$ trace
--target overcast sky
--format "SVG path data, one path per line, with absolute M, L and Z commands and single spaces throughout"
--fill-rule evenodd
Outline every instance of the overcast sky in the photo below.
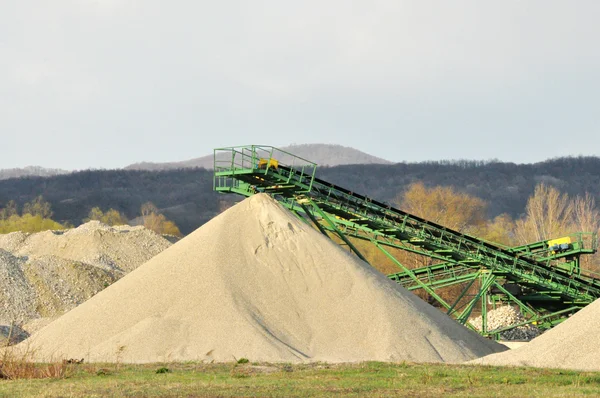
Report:
M 600 1 L 428 1 L 322 0 L 318 1 L 82 0 L 0 0 L 0 169 L 33 165 L 71 169 L 122 167 L 137 161 L 179 161 L 206 155 L 216 147 L 250 144 L 281 145 L 322 142 L 347 145 L 393 161 L 416 161 L 436 159 L 497 159 L 522 163 L 569 155 L 600 155 Z

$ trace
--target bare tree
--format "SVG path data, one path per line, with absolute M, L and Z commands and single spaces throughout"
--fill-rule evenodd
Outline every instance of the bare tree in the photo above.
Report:
M 408 189 L 404 194 L 397 197 L 396 201 L 403 210 L 460 232 L 468 232 L 481 226 L 485 223 L 486 219 L 485 214 L 487 203 L 481 199 L 464 193 L 458 192 L 451 187 L 436 186 L 428 189 L 423 183 L 419 182 L 410 185 Z
M 10 200 L 2 210 L 0 210 L 0 220 L 5 220 L 10 218 L 11 216 L 18 215 L 18 208 L 16 203 L 14 200 Z
M 23 214 L 30 214 L 34 216 L 39 216 L 48 219 L 52 217 L 53 213 L 51 209 L 51 206 L 49 202 L 45 201 L 41 195 L 40 195 L 34 199 L 30 202 L 26 203 L 23 208 Z
M 600 213 L 597 208 L 594 197 L 587 192 L 583 197 L 577 196 L 573 203 L 573 226 L 577 231 L 596 232 L 600 230 Z
M 574 200 L 573 207 L 573 219 L 572 221 L 574 230 L 585 232 L 600 232 L 600 213 L 597 207 L 593 196 L 586 192 L 585 196 L 581 197 L 579 196 Z M 586 270 L 598 273 L 600 270 L 600 256 L 597 252 L 596 254 L 582 257 L 581 267 Z M 591 244 L 591 240 L 586 240 L 583 244 Z
M 396 201 L 403 210 L 420 217 L 460 232 L 473 233 L 482 228 L 485 224 L 486 219 L 485 214 L 487 203 L 481 199 L 464 193 L 458 192 L 451 187 L 438 186 L 430 188 L 419 182 L 409 185 L 407 191 L 397 196 Z M 411 268 L 430 265 L 434 262 L 432 258 L 409 252 L 405 252 L 399 256 L 402 263 Z
M 525 218 L 517 221 L 516 226 L 516 235 L 519 242 L 524 244 L 557 237 L 569 233 L 572 226 L 573 205 L 567 194 L 562 194 L 555 188 L 542 183 L 536 186 L 534 193 L 529 199 L 526 206 Z

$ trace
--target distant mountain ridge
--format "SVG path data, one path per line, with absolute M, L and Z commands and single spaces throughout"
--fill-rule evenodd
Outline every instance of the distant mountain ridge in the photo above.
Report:
M 6 180 L 4 179 L 32 176 L 48 177 L 53 176 L 71 173 L 73 171 L 62 170 L 64 169 L 58 169 L 46 168 L 39 166 L 29 166 L 22 168 L 0 169 L 0 180 Z
M 332 166 L 358 164 L 392 164 L 393 162 L 374 156 L 353 148 L 334 144 L 295 144 L 279 148 L 294 155 L 314 162 L 321 166 Z M 183 161 L 158 163 L 159 162 L 141 162 L 132 164 L 122 168 L 125 170 L 148 170 L 152 171 L 165 170 L 172 170 L 188 168 L 204 168 L 210 170 L 214 167 L 214 154 L 208 155 Z M 57 169 L 38 166 L 28 166 L 23 168 L 0 169 L 0 180 L 24 177 L 50 177 L 72 173 L 72 170 Z
M 521 164 L 497 162 L 459 161 L 357 165 L 349 165 L 317 168 L 317 177 L 382 202 L 392 203 L 409 185 L 419 180 L 427 186 L 450 186 L 460 191 L 480 198 L 488 203 L 488 215 L 491 220 L 504 212 L 517 219 L 524 211 L 527 200 L 534 191 L 536 185 L 542 182 L 555 187 L 573 197 L 588 192 L 600 203 L 600 157 L 571 157 L 553 159 L 532 164 Z M 241 200 L 241 196 L 217 194 L 213 189 L 213 170 L 187 169 L 155 171 L 141 170 L 86 170 L 50 177 L 15 178 L 0 181 L 0 208 L 4 207 L 9 200 L 15 200 L 20 208 L 40 194 L 51 203 L 55 220 L 79 225 L 93 207 L 99 206 L 103 211 L 113 208 L 124 213 L 131 220 L 139 215 L 141 205 L 149 201 L 153 203 L 186 234 L 191 232 L 234 203 Z
M 288 152 L 316 163 L 321 166 L 333 166 L 357 164 L 392 164 L 393 162 L 374 156 L 353 148 L 340 145 L 330 144 L 301 144 L 282 147 L 278 149 Z M 171 170 L 175 169 L 199 167 L 207 169 L 212 169 L 214 165 L 214 156 L 212 154 L 184 161 L 176 162 L 157 163 L 151 162 L 142 162 L 129 165 L 124 168 L 126 170 Z
M 505 212 L 515 219 L 522 215 L 529 197 L 534 191 L 536 185 L 542 182 L 555 187 L 571 196 L 590 194 L 600 203 L 600 157 L 569 157 L 552 159 L 532 164 L 472 161 L 455 161 L 383 164 L 351 165 L 317 168 L 316 177 L 382 202 L 392 203 L 409 185 L 419 180 L 427 186 L 451 186 L 460 191 L 480 198 L 488 203 L 488 217 L 492 219 Z M 124 213 L 131 220 L 139 215 L 141 205 L 149 201 L 153 203 L 186 234 L 191 232 L 234 203 L 241 200 L 241 196 L 217 194 L 213 189 L 213 170 L 185 168 L 187 169 L 157 171 L 139 170 L 86 170 L 58 176 L 17 178 L 0 181 L 0 208 L 4 207 L 9 200 L 15 200 L 20 208 L 40 194 L 51 203 L 55 220 L 79 225 L 93 207 L 99 206 L 103 211 L 113 208 Z

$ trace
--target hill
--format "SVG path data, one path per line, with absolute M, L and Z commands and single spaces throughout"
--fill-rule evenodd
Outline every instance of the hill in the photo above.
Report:
M 140 205 L 150 200 L 170 219 L 174 220 L 184 234 L 189 233 L 234 203 L 242 199 L 237 195 L 220 195 L 213 192 L 212 171 L 199 168 L 160 171 L 120 170 L 81 171 L 70 174 L 45 178 L 39 177 L 27 177 L 0 181 L 0 208 L 13 198 L 20 206 L 41 194 L 52 204 L 54 219 L 79 225 L 93 206 L 99 206 L 104 210 L 114 208 L 126 214 L 130 219 L 139 215 Z M 359 165 L 348 165 L 332 167 L 318 167 L 317 172 L 318 177 L 356 192 L 384 201 L 390 202 L 410 184 L 422 180 L 427 186 L 445 185 L 481 198 L 489 202 L 488 213 L 490 218 L 505 212 L 516 218 L 524 212 L 525 205 L 536 184 L 544 182 L 572 195 L 589 192 L 600 202 L 600 157 L 573 157 L 553 159 L 533 164 L 516 164 L 512 163 L 461 161 Z
M 279 148 L 295 155 L 312 161 L 323 166 L 331 166 L 355 164 L 391 164 L 392 162 L 365 153 L 356 149 L 339 145 L 325 144 L 304 144 L 300 145 L 292 145 Z M 145 162 L 137 163 L 124 167 L 128 170 L 165 170 L 185 168 L 201 167 L 207 169 L 213 169 L 213 154 L 205 156 L 189 160 L 177 162 L 159 163 Z
M 51 176 L 65 174 L 70 173 L 70 171 L 59 169 L 44 168 L 39 166 L 28 166 L 23 168 L 0 169 L 0 180 L 29 176 Z

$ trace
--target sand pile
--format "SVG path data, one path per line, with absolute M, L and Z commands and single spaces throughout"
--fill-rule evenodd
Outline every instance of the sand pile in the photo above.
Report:
M 171 360 L 231 361 L 242 356 L 254 361 L 296 361 L 317 360 L 334 362 L 369 360 L 395 361 L 460 362 L 506 349 L 470 331 L 351 255 L 309 226 L 303 223 L 267 195 L 256 195 L 231 208 L 106 289 L 50 324 L 21 345 L 34 348 L 38 360 L 52 357 L 85 358 L 89 361 L 149 362 Z
M 600 325 L 600 300 L 595 301 L 559 325 L 544 333 L 525 345 L 507 352 L 484 357 L 470 362 L 476 364 L 508 366 L 526 366 L 596 371 L 600 371 L 600 345 L 596 339 Z

